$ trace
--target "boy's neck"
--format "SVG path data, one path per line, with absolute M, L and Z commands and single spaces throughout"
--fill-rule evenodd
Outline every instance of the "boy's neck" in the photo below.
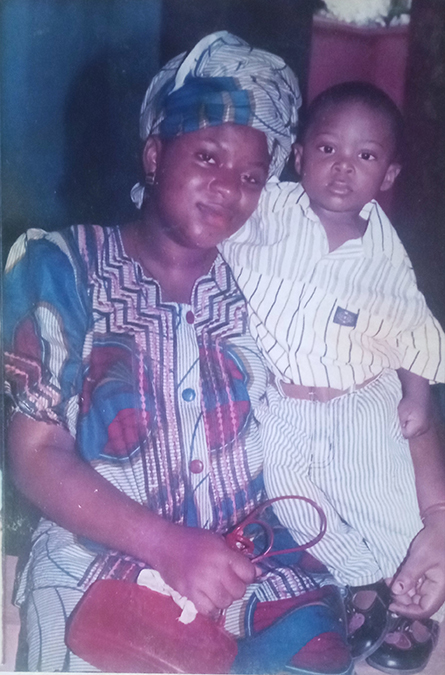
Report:
M 315 214 L 318 216 L 327 236 L 330 252 L 338 248 L 348 240 L 361 238 L 365 233 L 367 226 L 367 221 L 360 216 L 360 212 L 340 212 L 328 211 L 311 203 L 311 207 Z

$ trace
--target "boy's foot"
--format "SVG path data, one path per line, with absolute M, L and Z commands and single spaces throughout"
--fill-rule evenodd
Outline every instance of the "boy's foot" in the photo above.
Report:
M 411 619 L 393 614 L 389 631 L 380 647 L 367 659 L 367 663 L 377 669 L 387 673 L 401 675 L 411 675 L 424 669 L 438 641 L 439 629 L 439 623 L 431 619 L 425 620 Z
M 373 653 L 382 643 L 389 628 L 389 617 L 388 608 L 391 597 L 389 589 L 384 580 L 364 586 L 350 587 L 345 602 L 348 625 L 348 642 L 350 646 L 352 658 L 356 660 L 365 659 Z

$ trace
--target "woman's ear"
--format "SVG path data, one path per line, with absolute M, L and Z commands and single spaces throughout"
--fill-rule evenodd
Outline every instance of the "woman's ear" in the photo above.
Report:
M 302 173 L 303 153 L 303 146 L 299 143 L 293 143 L 294 163 L 295 170 L 301 178 Z
M 401 164 L 395 162 L 390 164 L 380 187 L 380 191 L 386 191 L 390 189 L 393 185 L 395 181 L 401 170 Z
M 160 163 L 161 152 L 162 148 L 162 140 L 157 136 L 149 136 L 144 147 L 142 157 L 144 170 L 145 174 L 153 176 L 155 175 Z

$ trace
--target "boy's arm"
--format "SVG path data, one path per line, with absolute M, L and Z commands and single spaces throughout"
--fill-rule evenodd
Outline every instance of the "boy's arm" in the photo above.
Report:
M 407 559 L 394 579 L 392 586 L 394 601 L 390 607 L 391 610 L 411 617 L 424 618 L 431 616 L 445 602 L 445 450 L 444 446 L 445 436 L 441 425 L 433 414 L 430 426 L 426 432 L 410 440 L 410 449 L 415 472 L 417 494 L 420 512 L 424 521 L 424 527 L 412 542 Z
M 428 431 L 431 424 L 432 412 L 430 386 L 428 380 L 402 368 L 397 371 L 402 387 L 402 391 L 403 397 L 399 405 L 398 409 L 402 432 L 405 438 L 412 439 Z

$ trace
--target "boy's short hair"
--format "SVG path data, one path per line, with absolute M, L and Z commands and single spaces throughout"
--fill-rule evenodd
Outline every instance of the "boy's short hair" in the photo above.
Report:
M 331 87 L 318 94 L 308 107 L 301 121 L 298 140 L 303 141 L 308 131 L 317 119 L 328 107 L 345 103 L 361 103 L 382 113 L 389 121 L 394 141 L 394 160 L 402 161 L 404 142 L 404 121 L 401 111 L 391 98 L 381 89 L 370 83 L 362 81 L 348 81 Z

